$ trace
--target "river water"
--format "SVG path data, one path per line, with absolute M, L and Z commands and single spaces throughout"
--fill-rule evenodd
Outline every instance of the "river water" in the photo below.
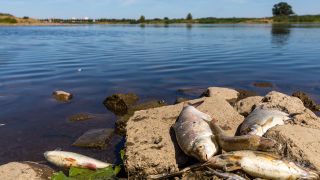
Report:
M 205 88 L 209 86 L 225 86 L 235 88 L 253 90 L 263 94 L 273 89 L 290 94 L 297 90 L 303 90 L 319 103 L 320 97 L 320 25 L 227 25 L 170 25 L 169 27 L 150 25 L 143 27 L 131 25 L 56 26 L 52 27 L 0 27 L 0 124 L 6 124 L 0 127 L 0 164 L 11 161 L 29 160 L 34 161 L 44 161 L 42 152 L 59 148 L 89 155 L 99 159 L 114 162 L 117 155 L 116 150 L 122 147 L 123 141 L 116 135 L 106 150 L 91 150 L 76 148 L 70 146 L 79 136 L 89 129 L 100 128 L 114 128 L 115 116 L 104 107 L 102 102 L 108 95 L 121 92 L 132 92 L 137 93 L 142 101 L 153 99 L 163 99 L 168 103 L 173 103 L 176 98 L 182 96 L 195 97 L 199 94 L 186 95 L 176 90 L 183 88 Z M 68 116 L 84 112 L 98 114 L 102 117 L 96 120 L 73 123 L 67 121 Z M 74 99 L 69 103 L 58 103 L 51 96 L 52 91 L 60 89 L 74 93 Z M 274 88 L 260 88 L 252 86 L 254 82 L 270 82 L 274 84 Z

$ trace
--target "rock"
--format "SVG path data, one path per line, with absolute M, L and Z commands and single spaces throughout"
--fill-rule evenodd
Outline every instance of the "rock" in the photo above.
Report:
M 80 147 L 93 148 L 104 149 L 113 135 L 114 133 L 114 129 L 92 129 L 94 130 L 90 130 L 85 133 L 75 141 L 72 145 L 73 146 Z
M 295 92 L 291 95 L 298 98 L 303 102 L 304 106 L 308 108 L 313 111 L 320 111 L 320 105 L 319 105 L 303 92 L 299 91 Z
M 205 88 L 180 88 L 182 89 L 178 89 L 177 92 L 187 95 L 191 95 L 198 96 L 205 91 Z
M 124 115 L 128 113 L 128 111 L 129 107 L 136 103 L 138 100 L 139 99 L 137 95 L 132 93 L 127 93 L 129 94 L 115 94 L 106 98 L 103 103 L 104 104 L 106 108 L 117 115 Z
M 238 95 L 237 101 L 247 98 L 247 97 L 258 96 L 258 93 L 254 91 L 249 90 L 237 89 L 238 93 L 239 91 L 239 97 Z
M 178 97 L 175 101 L 174 105 L 175 104 L 177 104 L 187 101 L 189 101 L 191 99 L 180 97 Z
M 258 104 L 262 101 L 263 97 L 261 96 L 251 96 L 253 97 L 248 97 L 237 102 L 236 101 L 235 108 L 241 115 L 242 115 L 246 117 L 247 116 L 251 113 L 254 108 L 254 105 L 255 107 L 257 103 Z
M 320 118 L 319 118 L 310 110 L 305 107 L 303 103 L 299 98 L 286 95 L 282 93 L 274 91 L 272 91 L 265 96 L 261 102 L 261 103 L 257 104 L 257 106 L 261 106 L 269 108 L 274 108 L 288 113 L 291 114 L 299 113 L 299 114 L 295 116 L 293 123 L 301 125 L 307 127 L 316 128 L 320 128 Z
M 166 103 L 162 100 L 153 100 L 145 102 L 144 102 L 134 106 L 130 107 L 127 113 L 128 114 L 126 114 L 122 116 L 118 116 L 115 125 L 116 123 L 116 129 L 118 134 L 121 135 L 125 135 L 126 131 L 125 129 L 126 125 L 127 122 L 130 117 L 133 116 L 134 112 L 137 111 L 147 109 L 160 107 L 166 105 Z
M 320 152 L 319 146 L 320 148 L 320 130 L 311 128 L 303 127 L 295 125 L 286 125 L 282 126 L 278 126 L 271 129 L 265 134 L 266 137 L 271 138 L 279 142 L 283 146 L 279 152 L 280 155 L 287 158 L 295 161 L 307 167 L 316 168 L 319 172 L 320 168 L 320 160 L 319 156 Z
M 72 99 L 73 97 L 74 96 L 70 93 L 64 91 L 60 91 L 61 90 L 57 91 L 54 91 L 52 94 L 53 96 L 57 101 L 66 102 Z
M 206 92 L 203 93 L 202 97 L 218 97 L 228 100 L 237 99 L 239 94 L 240 93 L 235 90 L 227 88 L 219 87 L 209 87 Z
M 96 116 L 86 113 L 79 113 L 81 114 L 76 114 L 69 117 L 68 116 L 68 120 L 73 122 L 80 121 L 84 121 L 92 119 L 96 118 L 94 117 Z
M 256 87 L 265 88 L 271 88 L 275 86 L 271 83 L 269 82 L 256 82 L 252 84 Z
M 47 166 L 39 164 L 32 162 L 11 162 L 7 164 L 5 164 L 0 166 L 0 179 L 3 180 L 25 180 L 29 179 L 36 180 L 50 180 L 52 175 L 54 172 L 52 169 Z
M 183 105 L 182 103 L 173 105 L 139 111 L 136 111 L 132 117 L 128 120 L 126 128 L 126 142 L 125 167 L 130 176 L 140 178 L 147 175 L 178 171 L 178 167 L 181 167 L 185 165 L 189 159 L 181 150 L 178 145 L 175 138 L 175 134 L 171 128 L 171 127 L 175 122 L 182 109 Z M 194 103 L 204 99 L 204 103 L 198 107 L 199 110 L 210 115 L 218 120 L 218 124 L 221 126 L 227 125 L 230 129 L 226 131 L 227 134 L 234 135 L 238 127 L 245 118 L 238 113 L 237 113 L 231 105 L 224 99 L 218 96 L 208 97 L 190 101 Z

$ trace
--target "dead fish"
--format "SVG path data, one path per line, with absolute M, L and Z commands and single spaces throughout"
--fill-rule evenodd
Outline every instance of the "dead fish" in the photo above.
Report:
M 214 120 L 214 118 L 211 122 L 211 127 L 214 134 L 216 138 L 217 143 L 219 144 L 219 147 L 225 151 L 229 152 L 230 151 L 249 150 L 270 151 L 274 151 L 279 150 L 281 146 L 274 140 L 269 138 L 262 137 L 255 135 L 232 136 L 228 136 L 220 127 L 216 122 L 218 121 Z
M 60 167 L 66 167 L 68 168 L 72 166 L 73 167 L 77 167 L 91 169 L 95 170 L 96 169 L 105 168 L 112 165 L 113 164 L 106 163 L 89 157 L 79 154 L 71 152 L 62 151 L 58 151 L 56 150 L 54 151 L 48 151 L 44 153 L 45 158 L 50 162 Z
M 284 125 L 286 120 L 287 121 L 292 119 L 294 115 L 290 115 L 284 112 L 278 110 L 272 109 L 263 109 L 259 107 L 249 114 L 249 116 L 245 119 L 240 128 L 240 134 L 244 135 L 248 134 L 251 135 L 255 135 L 262 136 L 271 128 L 277 125 Z
M 264 152 L 258 151 L 236 151 L 212 157 L 212 158 L 202 166 L 207 166 L 213 168 L 219 168 L 224 170 L 228 172 L 238 170 L 242 170 L 253 177 L 259 178 L 272 179 L 307 179 L 319 179 L 319 175 L 315 172 L 311 170 L 301 167 L 294 163 L 284 160 L 280 157 L 275 155 Z
M 211 121 L 211 117 L 195 108 L 200 105 L 204 102 L 203 101 L 193 104 L 187 104 L 186 102 L 181 112 L 177 121 L 173 127 L 175 132 L 178 143 L 181 148 L 185 154 L 189 155 L 194 157 L 200 161 L 204 162 L 209 159 L 219 151 L 218 145 L 211 130 L 209 122 Z
M 0 124 L 0 128 L 2 126 L 5 126 L 5 124 Z

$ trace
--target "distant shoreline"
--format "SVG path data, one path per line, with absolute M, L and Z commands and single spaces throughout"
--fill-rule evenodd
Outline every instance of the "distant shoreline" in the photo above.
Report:
M 0 16 L 0 26 L 66 26 L 89 25 L 128 25 L 128 24 L 144 26 L 147 25 L 160 25 L 169 26 L 173 24 L 229 24 L 304 24 L 308 23 L 311 24 L 315 24 L 320 23 L 320 15 L 314 15 L 292 16 L 280 16 L 260 18 L 213 18 L 215 17 L 192 19 L 158 19 L 160 18 L 139 20 L 133 19 L 45 19 L 39 20 L 26 17 L 22 18 L 18 18 L 9 14 L 4 16 Z
M 259 24 L 264 25 L 262 24 L 269 25 L 276 25 L 295 24 L 320 24 L 320 22 L 278 22 L 266 23 L 246 22 L 242 22 L 238 23 L 174 23 L 170 24 L 158 23 L 148 23 L 140 24 L 120 23 L 83 23 L 79 24 L 57 23 L 34 23 L 30 24 L 20 23 L 10 24 L 0 23 L 0 27 L 14 27 L 41 26 L 45 27 L 48 26 L 72 26 L 99 25 L 125 25 L 140 26 L 144 27 L 145 26 L 160 26 L 167 27 L 177 25 L 184 25 L 186 26 L 191 25 L 189 26 L 196 25 L 221 25 L 226 24 L 224 25 L 231 24 L 240 24 L 238 25 L 245 24 Z

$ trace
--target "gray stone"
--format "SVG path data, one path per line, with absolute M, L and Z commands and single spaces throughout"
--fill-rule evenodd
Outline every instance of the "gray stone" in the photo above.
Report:
M 93 148 L 104 149 L 113 135 L 114 133 L 114 129 L 92 129 L 94 130 L 90 130 L 85 133 L 75 141 L 72 145 L 73 146 L 80 147 Z

